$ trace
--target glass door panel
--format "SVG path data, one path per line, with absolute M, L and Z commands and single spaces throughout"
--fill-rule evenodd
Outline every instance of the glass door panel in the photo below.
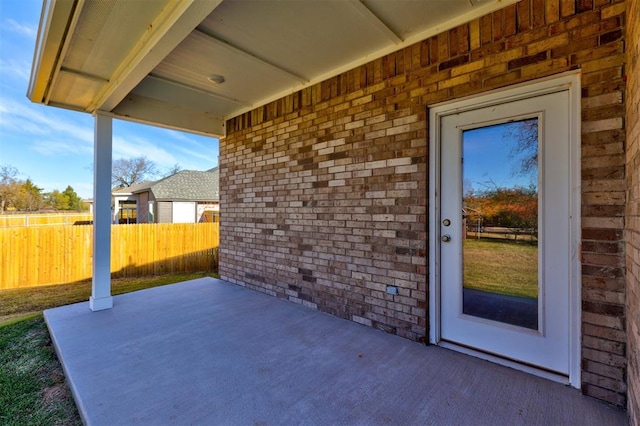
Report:
M 538 296 L 539 292 L 538 251 L 538 218 L 539 214 L 538 179 L 538 117 L 523 120 L 462 131 L 462 218 L 463 278 L 462 282 L 463 302 L 463 314 L 535 330 L 538 330 Z

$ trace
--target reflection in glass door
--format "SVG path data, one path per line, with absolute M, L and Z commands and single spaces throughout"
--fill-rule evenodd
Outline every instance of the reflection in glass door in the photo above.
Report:
M 538 145 L 538 117 L 518 121 L 466 130 L 462 131 L 462 170 L 463 198 L 462 202 L 463 294 L 463 314 L 535 330 L 538 330 L 538 304 L 539 284 L 538 261 Z

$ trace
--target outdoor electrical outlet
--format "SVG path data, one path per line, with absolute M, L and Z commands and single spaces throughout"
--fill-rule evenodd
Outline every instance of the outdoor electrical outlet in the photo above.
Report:
M 387 286 L 386 288 L 386 292 L 389 294 L 394 295 L 398 295 L 398 288 L 395 286 Z

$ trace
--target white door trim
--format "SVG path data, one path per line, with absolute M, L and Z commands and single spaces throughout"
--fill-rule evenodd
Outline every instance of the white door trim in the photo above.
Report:
M 571 252 L 569 300 L 570 305 L 569 320 L 569 384 L 579 389 L 581 380 L 581 274 L 580 251 L 581 229 L 580 213 L 581 179 L 580 153 L 581 107 L 580 71 L 572 71 L 565 73 L 475 95 L 433 105 L 429 107 L 429 201 L 429 305 L 430 343 L 439 345 L 440 339 L 440 228 L 440 206 L 441 200 L 439 194 L 441 169 L 440 160 L 440 122 L 443 116 L 561 91 L 568 91 L 570 115 L 569 129 L 570 135 L 570 168 L 569 172 L 571 193 L 569 202 L 570 220 L 570 244 Z

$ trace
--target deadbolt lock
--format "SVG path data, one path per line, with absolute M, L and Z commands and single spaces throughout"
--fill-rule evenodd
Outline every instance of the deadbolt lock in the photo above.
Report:
M 441 238 L 442 241 L 445 242 L 449 242 L 451 241 L 451 237 L 448 235 L 443 235 Z
M 442 223 L 443 223 L 443 225 L 448 227 L 449 225 L 450 227 L 451 221 L 448 219 L 444 219 Z

